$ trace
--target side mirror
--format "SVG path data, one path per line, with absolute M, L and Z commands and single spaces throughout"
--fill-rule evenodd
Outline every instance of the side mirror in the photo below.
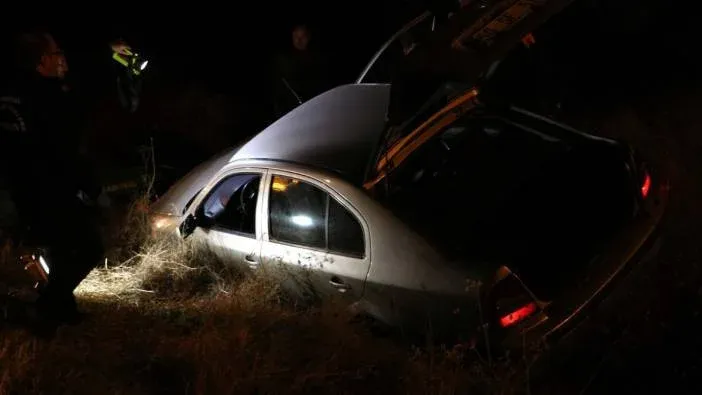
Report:
M 181 224 L 179 227 L 180 233 L 183 238 L 186 238 L 192 234 L 197 226 L 199 222 L 197 218 L 193 214 L 189 214 Z
M 213 219 L 203 215 L 199 215 L 189 214 L 181 224 L 179 227 L 180 233 L 183 238 L 187 238 L 188 236 L 192 234 L 197 227 L 208 228 L 214 225 L 214 221 Z

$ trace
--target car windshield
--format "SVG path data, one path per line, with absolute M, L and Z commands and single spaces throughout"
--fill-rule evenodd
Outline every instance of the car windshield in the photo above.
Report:
M 371 194 L 414 229 L 438 246 L 448 257 L 461 256 L 468 250 L 477 251 L 468 241 L 478 242 L 480 233 L 489 225 L 493 226 L 501 215 L 501 208 L 513 200 L 530 179 L 568 150 L 569 146 L 563 141 L 501 116 L 490 114 L 478 108 L 446 127 L 438 134 L 411 154 L 400 166 L 394 169 L 371 190 Z
M 237 151 L 239 147 L 227 149 L 215 156 L 197 166 L 176 182 L 159 199 L 151 208 L 152 212 L 161 214 L 180 215 L 184 214 L 202 189 L 213 176 L 226 165 L 230 159 Z
M 184 215 L 192 204 L 197 196 L 199 195 L 202 190 L 203 189 L 199 189 L 195 194 L 193 194 L 189 201 L 186 204 L 182 210 L 181 215 Z

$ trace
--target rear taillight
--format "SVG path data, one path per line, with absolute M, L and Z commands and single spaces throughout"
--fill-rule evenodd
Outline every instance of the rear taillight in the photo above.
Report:
M 515 274 L 510 272 L 495 284 L 491 290 L 490 297 L 490 302 L 495 307 L 493 319 L 496 324 L 503 328 L 514 326 L 533 316 L 540 311 L 539 307 L 536 299 Z
M 641 187 L 641 194 L 644 199 L 648 196 L 650 190 L 651 184 L 651 177 L 648 171 L 644 170 L 643 175 L 644 173 L 644 176 Z
M 533 302 L 531 302 L 523 306 L 522 306 L 506 315 L 502 316 L 499 321 L 501 327 L 505 328 L 516 324 L 533 315 L 537 310 L 537 305 Z

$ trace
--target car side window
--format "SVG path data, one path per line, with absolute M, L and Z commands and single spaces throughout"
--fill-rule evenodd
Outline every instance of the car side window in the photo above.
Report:
M 201 213 L 206 218 L 206 222 L 217 227 L 255 237 L 255 219 L 261 174 L 236 174 L 226 178 L 213 188 L 201 207 Z
M 326 224 L 327 194 L 321 190 L 311 185 L 292 178 L 280 176 L 274 176 L 271 185 L 269 206 L 270 236 L 272 240 L 292 243 L 315 248 L 326 248 L 325 230 Z
M 357 218 L 344 207 L 334 199 L 330 197 L 329 201 L 328 224 L 328 249 L 331 251 L 363 258 L 365 251 L 365 246 L 363 229 Z
M 327 193 L 320 189 L 307 183 L 293 178 L 275 175 L 272 180 L 269 207 L 270 240 L 290 243 L 303 246 L 327 250 L 333 253 L 337 253 L 359 257 L 364 257 L 365 247 L 363 230 L 357 218 Z

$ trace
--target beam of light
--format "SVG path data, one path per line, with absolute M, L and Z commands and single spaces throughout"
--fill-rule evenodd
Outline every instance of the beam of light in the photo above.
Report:
M 314 221 L 309 216 L 303 215 L 297 215 L 291 217 L 291 221 L 295 224 L 302 227 L 310 227 L 314 225 Z
M 140 70 L 142 70 L 142 71 L 146 68 L 148 64 L 148 60 L 146 60 L 142 62 L 140 66 Z

